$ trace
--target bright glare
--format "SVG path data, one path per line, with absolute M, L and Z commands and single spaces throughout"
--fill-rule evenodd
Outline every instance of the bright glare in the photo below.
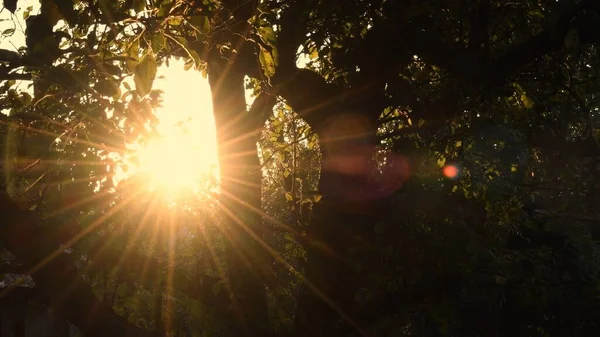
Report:
M 166 188 L 170 190 L 176 189 L 187 188 L 195 189 L 202 185 L 202 178 L 205 178 L 211 172 L 211 164 L 201 157 L 204 148 L 191 144 L 191 135 L 181 135 L 174 133 L 152 142 L 145 147 L 139 150 L 140 164 L 140 171 L 149 176 L 152 187 Z
M 208 180 L 216 178 L 218 159 L 217 161 L 216 137 L 210 89 L 207 82 L 200 73 L 192 70 L 187 71 L 183 70 L 183 64 L 179 62 L 172 62 L 169 68 L 164 67 L 159 70 L 159 76 L 163 75 L 164 79 L 157 78 L 155 82 L 155 88 L 163 90 L 163 107 L 156 112 L 159 122 L 158 127 L 161 137 L 151 141 L 144 147 L 136 150 L 139 157 L 139 166 L 135 170 L 147 176 L 150 186 L 168 192 L 190 191 L 197 192 L 206 186 Z

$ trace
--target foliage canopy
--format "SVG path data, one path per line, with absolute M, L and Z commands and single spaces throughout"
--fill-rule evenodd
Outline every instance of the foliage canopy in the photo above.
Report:
M 334 1 L 303 0 L 40 0 L 40 6 L 26 7 L 25 1 L 3 0 L 5 10 L 25 20 L 25 47 L 0 50 L 0 104 L 7 114 L 1 115 L 0 240 L 15 260 L 3 265 L 6 274 L 31 273 L 34 288 L 10 287 L 2 294 L 50 306 L 88 336 L 213 335 L 288 336 L 481 336 L 597 336 L 600 332 L 600 251 L 598 246 L 600 174 L 600 86 L 600 2 L 591 0 L 527 1 L 463 0 L 458 1 L 360 0 Z M 146 142 L 157 132 L 154 111 L 160 104 L 161 92 L 153 89 L 158 66 L 180 59 L 190 71 L 200 71 L 210 82 L 219 149 L 220 195 L 190 196 L 170 209 L 160 195 L 143 192 L 144 178 L 133 176 L 115 185 L 114 177 L 132 141 Z M 2 32 L 5 39 L 16 33 L 17 25 Z M 448 166 L 458 173 L 454 178 L 442 175 Z M 253 91 L 253 102 L 246 102 L 245 90 Z

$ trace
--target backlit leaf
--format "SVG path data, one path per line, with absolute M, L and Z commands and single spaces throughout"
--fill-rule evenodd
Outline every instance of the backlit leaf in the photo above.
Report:
M 261 47 L 261 51 L 259 55 L 259 60 L 266 76 L 271 77 L 275 72 L 275 63 L 272 56 L 266 49 L 262 48 Z
M 207 17 L 205 16 L 197 15 L 199 16 L 193 16 L 189 19 L 189 23 L 200 32 L 203 34 L 207 34 L 210 30 L 210 23 Z
M 522 94 L 520 98 L 522 103 L 528 109 L 530 109 L 534 107 L 534 103 L 533 102 L 526 94 Z
M 153 52 L 157 52 L 163 49 L 166 44 L 166 40 L 165 36 L 162 33 L 158 32 L 154 34 L 153 34 L 151 38 L 151 45 Z
M 272 46 L 275 46 L 276 40 L 276 36 L 274 31 L 272 27 L 262 27 L 259 29 L 260 35 L 263 41 Z
M 137 65 L 135 68 L 134 79 L 136 85 L 136 89 L 137 93 L 141 96 L 145 96 L 152 90 L 153 82 L 156 76 L 157 70 L 157 65 L 155 57 L 151 54 L 146 54 Z

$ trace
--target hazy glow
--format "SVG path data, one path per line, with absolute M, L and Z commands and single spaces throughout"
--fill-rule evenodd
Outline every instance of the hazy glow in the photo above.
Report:
M 443 174 L 448 178 L 455 178 L 457 177 L 459 173 L 459 168 L 454 165 L 448 165 L 443 168 Z
M 139 165 L 136 169 L 139 173 L 147 175 L 152 187 L 172 191 L 184 189 L 197 191 L 203 187 L 207 179 L 216 173 L 217 159 L 216 138 L 210 89 L 206 80 L 199 73 L 192 70 L 184 71 L 182 62 L 171 62 L 171 66 L 160 68 L 158 76 L 163 75 L 164 79 L 156 78 L 155 87 L 164 91 L 162 107 L 156 113 L 159 120 L 158 128 L 162 137 L 151 141 L 144 147 L 136 150 L 139 157 Z

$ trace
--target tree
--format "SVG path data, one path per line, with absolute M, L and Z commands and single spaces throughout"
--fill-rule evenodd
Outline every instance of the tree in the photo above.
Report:
M 599 167 L 597 85 L 600 6 L 594 0 L 520 2 L 488 1 L 286 1 L 55 1 L 47 0 L 35 16 L 27 10 L 27 49 L 1 52 L 2 104 L 11 111 L 3 120 L 5 178 L 0 203 L 2 243 L 32 275 L 36 284 L 30 298 L 51 306 L 89 335 L 161 335 L 178 331 L 194 317 L 202 317 L 204 325 L 187 330 L 252 336 L 453 335 L 593 336 L 597 334 L 599 252 L 595 238 L 599 216 L 596 207 Z M 218 210 L 197 209 L 187 217 L 211 219 L 206 226 L 217 230 L 198 242 L 186 237 L 194 249 L 218 256 L 203 264 L 189 257 L 173 262 L 165 247 L 186 217 L 154 234 L 156 247 L 131 249 L 126 241 L 143 232 L 143 211 L 157 199 L 138 199 L 134 180 L 115 188 L 109 183 L 117 165 L 104 152 L 124 152 L 124 143 L 145 135 L 161 93 L 151 90 L 157 66 L 173 57 L 186 59 L 186 66 L 206 73 L 210 82 L 219 144 L 221 187 Z M 14 90 L 14 80 L 33 79 L 34 97 Z M 244 85 L 255 91 L 255 100 L 248 109 Z M 94 193 L 89 181 L 99 181 L 102 193 Z M 62 243 L 73 247 L 69 255 L 57 249 Z M 68 135 L 56 146 L 54 135 Z M 138 304 L 116 302 L 133 298 Z M 133 76 L 134 85 L 121 83 Z M 299 57 L 309 60 L 299 68 Z

